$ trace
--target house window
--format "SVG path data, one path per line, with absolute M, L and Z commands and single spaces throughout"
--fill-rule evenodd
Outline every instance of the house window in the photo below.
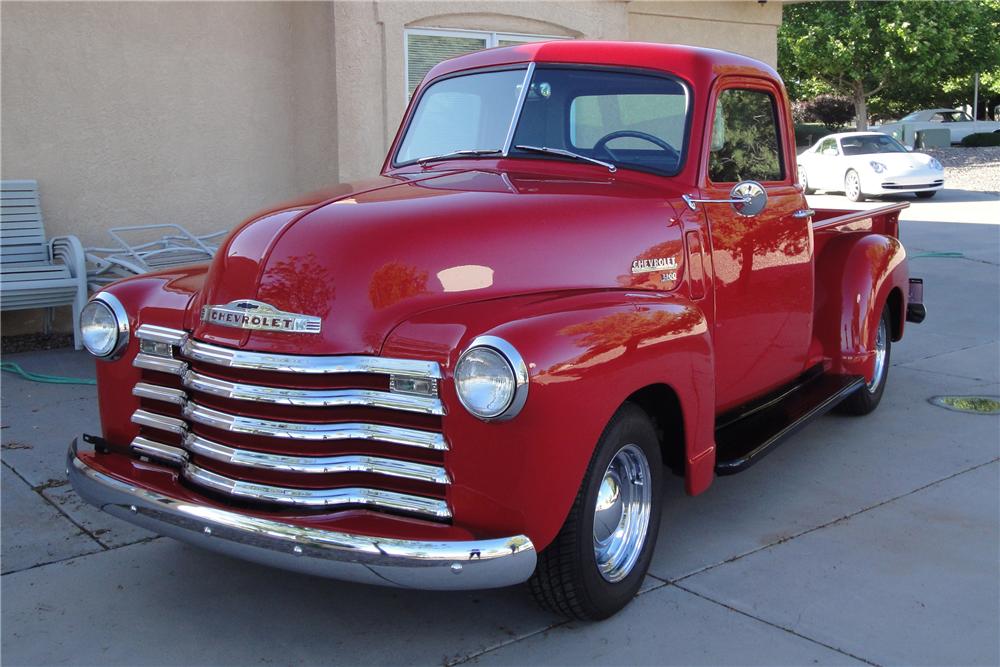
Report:
M 411 96 L 413 92 L 427 73 L 435 65 L 447 59 L 487 48 L 511 46 L 516 44 L 568 38 L 554 36 L 517 34 L 467 30 L 417 29 L 406 29 L 404 33 L 404 45 L 407 97 Z

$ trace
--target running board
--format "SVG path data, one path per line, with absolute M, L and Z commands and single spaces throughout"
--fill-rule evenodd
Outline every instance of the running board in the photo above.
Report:
M 715 470 L 718 475 L 730 475 L 744 470 L 761 459 L 779 444 L 813 420 L 823 415 L 855 391 L 861 390 L 866 383 L 862 376 L 820 375 L 802 383 L 793 391 L 785 393 L 780 400 L 770 402 L 735 419 L 721 420 L 716 430 L 717 457 Z

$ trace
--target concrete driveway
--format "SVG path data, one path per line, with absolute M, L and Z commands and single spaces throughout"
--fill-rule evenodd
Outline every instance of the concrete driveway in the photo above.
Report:
M 912 275 L 925 277 L 929 317 L 893 348 L 889 386 L 879 411 L 866 418 L 826 416 L 746 473 L 718 480 L 702 497 L 684 497 L 679 479 L 668 479 L 668 502 L 650 575 L 641 594 L 624 612 L 600 624 L 569 622 L 536 609 L 524 588 L 450 594 L 371 588 L 276 571 L 200 551 L 135 529 L 81 504 L 64 481 L 64 449 L 74 435 L 98 429 L 94 387 L 34 384 L 5 373 L 2 392 L 3 498 L 2 648 L 4 664 L 199 664 L 454 664 L 466 662 L 509 664 L 760 664 L 997 665 L 1000 661 L 1000 417 L 956 413 L 929 404 L 928 397 L 945 394 L 1000 394 L 1000 198 L 978 193 L 945 192 L 906 211 L 901 234 L 910 254 Z M 82 353 L 61 351 L 8 356 L 33 372 L 92 377 L 92 362 Z M 844 197 L 812 197 L 813 206 L 847 207 Z

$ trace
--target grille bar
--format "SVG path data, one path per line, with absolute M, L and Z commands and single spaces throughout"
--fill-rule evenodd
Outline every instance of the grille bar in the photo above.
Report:
M 442 378 L 440 365 L 435 362 L 367 356 L 320 356 L 288 355 L 254 352 L 221 347 L 188 339 L 181 348 L 182 356 L 202 362 L 233 368 L 293 373 L 326 374 L 356 373 L 397 375 L 435 379 Z
M 336 456 L 307 456 L 279 455 L 233 448 L 189 433 L 184 440 L 185 449 L 213 460 L 251 468 L 310 474 L 362 472 L 449 485 L 450 479 L 443 467 L 381 457 L 364 455 Z
M 443 434 L 371 423 L 307 423 L 275 421 L 239 416 L 206 407 L 190 400 L 183 408 L 183 415 L 193 422 L 227 431 L 269 437 L 318 441 L 352 439 L 378 441 L 437 450 L 448 450 Z
M 370 506 L 402 512 L 424 515 L 446 520 L 452 516 L 446 501 L 371 488 L 295 489 L 235 480 L 204 469 L 188 462 L 182 469 L 182 476 L 188 481 L 228 495 L 255 500 L 295 506 L 321 507 L 340 506 Z
M 140 436 L 133 439 L 130 447 L 138 453 L 176 464 L 186 463 L 190 459 L 189 454 L 196 454 L 215 461 L 257 469 L 312 474 L 368 473 L 441 484 L 450 484 L 451 480 L 443 467 L 375 456 L 360 455 L 338 456 L 303 456 L 279 455 L 234 448 L 218 443 L 189 432 L 183 439 L 183 448 L 168 445 Z
M 355 406 L 381 408 L 426 414 L 443 415 L 445 411 L 442 402 L 436 398 L 371 390 L 308 390 L 271 387 L 233 382 L 212 377 L 189 370 L 183 377 L 183 385 L 191 389 L 230 399 L 285 405 L 313 407 L 332 407 Z

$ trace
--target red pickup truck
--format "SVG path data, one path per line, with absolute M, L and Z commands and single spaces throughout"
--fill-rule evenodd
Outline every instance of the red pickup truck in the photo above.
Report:
M 731 53 L 661 44 L 554 42 L 488 50 L 445 61 L 432 70 L 414 95 L 379 176 L 291 201 L 253 217 L 232 231 L 210 264 L 135 277 L 98 292 L 81 315 L 82 334 L 97 363 L 102 433 L 74 441 L 68 454 L 68 476 L 81 497 L 117 517 L 186 542 L 278 567 L 372 584 L 431 589 L 489 588 L 525 582 L 543 606 L 580 618 L 604 618 L 622 608 L 639 589 L 658 537 L 664 472 L 682 475 L 688 494 L 705 492 L 715 476 L 744 470 L 805 423 L 835 406 L 854 415 L 874 411 L 886 387 L 891 349 L 907 322 L 924 319 L 920 282 L 910 279 L 897 228 L 901 203 L 866 212 L 811 211 L 797 181 L 792 122 L 783 84 L 770 66 Z

